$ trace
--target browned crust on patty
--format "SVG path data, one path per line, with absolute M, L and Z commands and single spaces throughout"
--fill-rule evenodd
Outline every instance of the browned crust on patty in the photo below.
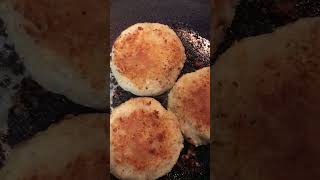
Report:
M 180 40 L 172 30 L 168 31 L 168 26 L 158 24 L 155 27 L 153 23 L 141 23 L 141 26 L 138 26 L 128 33 L 122 34 L 116 40 L 113 47 L 113 61 L 119 73 L 127 78 L 139 88 L 143 87 L 147 80 L 152 80 L 159 81 L 160 85 L 164 87 L 173 80 L 168 77 L 172 77 L 172 71 L 179 71 L 181 70 L 185 59 L 184 48 Z
M 164 116 L 159 114 L 159 111 L 156 110 L 152 112 L 145 111 L 140 109 L 133 112 L 127 117 L 120 117 L 119 119 L 115 119 L 116 122 L 112 124 L 111 129 L 113 133 L 112 141 L 111 142 L 113 146 L 114 150 L 115 161 L 119 164 L 128 164 L 131 166 L 133 166 L 136 171 L 143 171 L 151 167 L 156 167 L 165 159 L 171 158 L 171 153 L 169 150 L 172 143 L 170 139 L 173 132 L 178 130 L 178 128 L 174 129 L 169 129 L 173 127 L 167 125 L 168 123 Z
M 203 133 L 207 132 L 210 128 L 210 68 L 206 68 L 197 71 L 193 73 L 188 74 L 180 79 L 178 81 L 174 87 L 171 91 L 171 95 L 174 99 L 174 101 L 170 101 L 169 109 L 171 110 L 178 116 L 181 123 L 185 123 L 187 121 L 192 121 L 192 124 L 194 124 L 194 127 L 198 132 Z

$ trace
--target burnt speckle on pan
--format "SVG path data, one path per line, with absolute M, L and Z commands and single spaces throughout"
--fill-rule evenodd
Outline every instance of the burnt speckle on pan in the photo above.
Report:
M 171 172 L 165 176 L 158 179 L 163 180 L 182 180 L 180 179 L 189 180 L 199 180 L 210 179 L 210 174 L 208 168 L 210 163 L 210 159 L 208 155 L 210 151 L 210 147 L 209 145 L 205 146 L 201 146 L 196 148 L 193 146 L 187 143 L 184 144 L 185 147 L 182 152 L 177 163 L 176 164 L 173 168 Z
M 287 24 L 295 21 L 300 18 L 305 17 L 309 17 L 320 16 L 320 0 L 249 0 L 241 0 L 239 5 L 236 9 L 236 13 L 234 19 L 231 26 L 226 33 L 224 42 L 220 44 L 218 48 L 212 57 L 213 61 L 214 62 L 220 54 L 221 54 L 233 44 L 234 42 L 244 38 L 272 32 L 276 28 Z
M 177 34 L 182 41 L 183 44 L 186 50 L 187 59 L 181 74 L 192 72 L 203 67 L 211 66 L 210 65 L 210 44 L 209 40 L 206 39 L 196 32 L 189 28 L 185 28 L 182 24 L 178 24 L 173 26 L 174 29 Z
M 192 145 L 185 141 L 184 147 L 181 153 L 178 161 L 170 173 L 160 178 L 162 180 L 178 180 L 182 179 L 189 180 L 200 180 L 209 179 L 210 175 L 209 164 L 210 145 L 202 146 L 196 148 Z M 187 24 L 179 23 L 169 23 L 169 25 L 177 34 L 181 40 L 185 48 L 187 58 L 183 68 L 179 77 L 186 73 L 192 72 L 204 67 L 210 66 L 210 44 L 209 40 L 198 33 L 191 28 Z M 123 103 L 131 98 L 138 97 L 131 93 L 124 90 L 119 86 L 111 72 L 110 77 L 110 103 L 112 108 L 116 107 Z M 154 97 L 156 99 L 165 107 L 167 107 L 167 98 L 169 92 L 165 92 L 164 94 Z M 111 179 L 117 179 L 113 175 Z

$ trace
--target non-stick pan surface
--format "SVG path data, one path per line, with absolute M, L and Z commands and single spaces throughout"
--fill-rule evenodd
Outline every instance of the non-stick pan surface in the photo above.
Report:
M 210 11 L 210 0 L 137 0 L 133 1 L 129 0 L 110 0 L 111 5 L 110 12 L 110 40 L 111 45 L 120 32 L 129 26 L 135 23 L 140 22 L 157 22 L 161 23 L 170 24 L 177 22 L 185 23 L 194 29 L 204 37 L 208 38 L 209 34 L 210 27 L 209 23 Z

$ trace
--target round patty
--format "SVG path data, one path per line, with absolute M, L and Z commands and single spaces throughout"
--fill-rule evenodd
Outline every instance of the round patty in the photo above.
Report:
M 252 180 L 289 179 L 293 180 L 308 179 L 320 179 L 319 163 L 320 159 L 320 145 L 318 139 L 320 135 L 319 107 L 320 103 L 320 17 L 300 19 L 296 22 L 277 29 L 272 33 L 249 38 L 242 40 L 226 51 L 217 61 L 213 68 L 213 82 L 215 123 L 214 140 L 218 143 L 214 147 L 214 156 L 213 167 L 216 171 L 213 175 L 215 179 L 227 179 Z
M 125 90 L 140 96 L 152 96 L 159 95 L 170 89 L 174 84 L 184 64 L 186 58 L 185 51 L 182 43 L 174 31 L 169 26 L 156 23 L 139 23 L 129 27 L 121 33 L 114 43 L 111 54 L 111 69 L 119 85 Z
M 72 116 L 65 118 L 60 122 L 51 126 L 45 131 L 39 133 L 29 140 L 21 143 L 15 146 L 10 153 L 8 158 L 0 172 L 0 180 L 56 180 L 87 180 L 91 179 L 100 180 L 107 180 L 107 173 L 108 165 L 107 156 L 108 152 L 106 134 L 106 119 L 109 118 L 107 114 L 88 114 L 74 117 Z
M 113 110 L 110 119 L 111 122 L 110 127 L 110 168 L 112 174 L 121 179 L 155 179 L 160 177 L 171 171 L 178 159 L 183 146 L 183 138 L 179 128 L 177 119 L 174 114 L 164 109 L 159 102 L 151 98 L 134 98 L 122 104 Z
M 53 1 L 43 0 L 4 0 L 1 4 L 0 16 L 6 23 L 9 37 L 13 42 L 18 53 L 23 59 L 24 64 L 34 80 L 46 89 L 55 93 L 64 95 L 71 100 L 82 105 L 100 109 L 105 109 L 107 102 L 105 90 L 107 86 L 106 78 L 107 70 L 107 64 L 105 50 L 107 39 L 107 28 L 106 15 L 107 3 L 103 0 L 83 1 L 85 0 L 57 0 Z
M 182 132 L 188 141 L 196 146 L 208 144 L 210 140 L 210 67 L 205 67 L 195 72 L 189 73 L 184 75 L 179 79 L 170 92 L 168 98 L 168 110 L 172 111 L 178 118 Z

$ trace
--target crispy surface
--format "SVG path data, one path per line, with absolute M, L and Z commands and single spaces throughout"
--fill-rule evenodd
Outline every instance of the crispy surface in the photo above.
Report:
M 113 110 L 111 117 L 111 142 L 111 173 L 120 178 L 138 178 L 145 179 L 156 178 L 168 173 L 176 162 L 179 156 L 183 141 L 177 122 L 176 117 L 172 114 L 164 109 L 156 100 L 149 98 L 136 98 L 128 101 Z
M 191 143 L 196 145 L 207 144 L 210 139 L 210 68 L 206 67 L 192 73 L 186 74 L 180 78 L 170 92 L 168 102 L 168 109 L 175 113 L 179 120 L 181 128 L 183 133 Z
M 165 25 L 154 23 L 139 23 L 130 27 L 121 33 L 121 34 L 114 43 L 112 53 L 112 60 L 113 72 L 116 71 L 115 76 L 119 82 L 120 86 L 124 86 L 128 90 L 126 83 L 123 83 L 122 76 L 126 79 L 123 81 L 129 81 L 133 86 L 128 88 L 135 93 L 150 94 L 158 94 L 171 87 L 175 81 L 182 68 L 185 61 L 185 50 L 180 40 L 172 29 Z
M 4 167 L 0 171 L 0 179 L 5 180 L 41 180 L 45 179 L 52 180 L 65 180 L 74 179 L 87 180 L 92 179 L 103 180 L 107 179 L 108 160 L 107 159 L 108 150 L 106 144 L 107 140 L 105 131 L 106 125 L 107 114 L 89 114 L 75 117 L 67 117 L 60 123 L 50 126 L 48 130 L 41 132 L 35 136 L 33 138 L 14 147 L 7 160 Z
M 165 159 L 169 158 L 167 149 L 171 147 L 168 143 L 170 136 L 170 130 L 166 129 L 165 123 L 160 119 L 158 111 L 150 112 L 146 112 L 143 110 L 137 110 L 127 117 L 123 118 L 120 117 L 117 121 L 119 122 L 113 124 L 112 128 L 113 132 L 113 137 L 112 141 L 114 149 L 114 156 L 118 157 L 116 160 L 117 163 L 122 164 L 128 163 L 134 166 L 135 170 L 140 171 L 144 170 L 150 166 L 154 166 L 158 164 L 163 158 Z M 129 143 L 131 147 L 129 150 L 127 146 Z M 117 129 L 121 129 L 119 133 Z M 138 157 L 144 157 L 142 158 L 137 158 Z
M 319 165 L 320 157 L 320 145 L 317 140 L 320 135 L 319 111 L 320 103 L 320 51 L 320 18 L 305 18 L 294 23 L 278 29 L 273 33 L 243 40 L 235 45 L 219 58 L 213 69 L 214 89 L 215 94 L 214 113 L 216 118 L 214 136 L 217 143 L 215 147 L 215 155 L 213 167 L 215 170 L 214 179 L 262 180 L 295 179 L 320 179 Z

